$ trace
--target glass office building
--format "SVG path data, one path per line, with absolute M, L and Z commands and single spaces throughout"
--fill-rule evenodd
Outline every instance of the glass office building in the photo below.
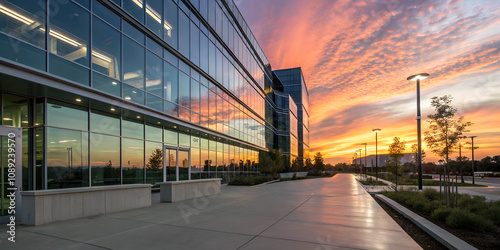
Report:
M 301 68 L 297 68 L 278 70 L 273 71 L 282 84 L 279 90 L 290 95 L 296 105 L 296 115 L 298 123 L 297 126 L 298 146 L 298 159 L 299 167 L 303 166 L 304 159 L 309 158 L 309 148 L 310 150 L 309 137 L 310 132 L 309 127 L 309 95 L 308 91 Z
M 39 190 L 140 183 L 151 183 L 221 177 L 225 183 L 233 176 L 258 174 L 258 156 L 261 151 L 287 144 L 286 154 L 302 157 L 300 153 L 291 153 L 301 148 L 300 126 L 293 125 L 298 118 L 301 125 L 302 104 L 298 109 L 285 93 L 277 94 L 282 104 L 281 109 L 274 104 L 273 86 L 282 83 L 277 82 L 266 57 L 232 0 L 10 0 L 0 0 L 0 79 L 1 127 L 17 127 L 22 129 L 22 166 L 17 176 L 23 190 Z M 2 173 L 7 173 L 6 137 L 1 135 L 2 159 Z M 288 131 L 288 142 L 277 141 L 279 130 Z M 2 205 L 5 197 L 7 178 L 2 180 Z M 274 123 L 275 116 L 280 122 L 278 126 Z M 6 214 L 3 205 L 0 216 Z

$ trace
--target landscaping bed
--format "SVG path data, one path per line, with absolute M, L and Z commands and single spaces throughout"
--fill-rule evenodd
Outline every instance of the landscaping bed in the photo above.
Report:
M 416 179 L 412 179 L 406 178 L 403 176 L 398 176 L 398 185 L 418 185 L 418 180 Z M 440 186 L 440 181 L 438 180 L 429 180 L 423 179 L 422 182 L 423 186 Z M 459 187 L 488 187 L 486 186 L 477 184 L 465 183 L 461 183 L 460 181 L 457 183 Z M 387 174 L 379 174 L 378 177 L 379 178 L 389 181 L 394 182 L 395 180 L 391 175 Z M 369 174 L 370 175 L 374 176 L 375 175 Z M 455 183 L 452 184 L 455 185 Z
M 364 185 L 368 185 L 371 186 L 375 185 L 380 186 L 387 186 L 387 184 L 382 181 L 376 181 L 376 179 L 374 178 L 369 177 L 365 180 L 360 180 L 358 181 Z
M 471 196 L 467 194 L 459 194 L 457 207 L 447 207 L 443 202 L 439 200 L 439 192 L 432 189 L 427 189 L 422 192 L 411 191 L 389 192 L 383 192 L 381 193 L 444 229 L 477 248 L 482 249 L 500 249 L 500 238 L 497 236 L 500 235 L 500 201 L 492 202 L 487 202 L 483 196 Z

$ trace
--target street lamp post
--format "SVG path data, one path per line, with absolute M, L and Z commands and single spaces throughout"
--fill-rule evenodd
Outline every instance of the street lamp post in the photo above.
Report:
M 359 162 L 359 172 L 360 170 L 359 174 L 359 178 L 361 179 L 362 167 L 361 156 L 362 158 L 362 149 L 358 149 L 356 152 L 360 151 L 358 152 L 360 153 Z
M 367 143 L 362 143 L 360 144 L 365 146 L 365 154 L 364 165 L 364 169 L 363 173 L 365 174 L 365 178 L 366 178 L 366 174 L 367 162 Z
M 382 130 L 377 128 L 376 129 L 372 129 L 373 133 L 374 131 L 376 135 L 376 183 L 378 183 L 378 132 L 379 132 Z M 373 165 L 372 167 L 372 173 L 373 171 Z
M 471 137 L 472 143 L 472 178 L 473 184 L 475 184 L 475 180 L 474 165 L 474 138 L 478 136 L 469 136 L 470 139 Z
M 419 190 L 422 190 L 422 175 L 421 144 L 421 122 L 420 101 L 420 81 L 421 79 L 425 79 L 429 77 L 429 73 L 422 73 L 414 75 L 413 75 L 407 78 L 407 80 L 417 81 L 417 123 L 418 155 L 418 160 L 417 158 L 418 164 L 418 184 Z

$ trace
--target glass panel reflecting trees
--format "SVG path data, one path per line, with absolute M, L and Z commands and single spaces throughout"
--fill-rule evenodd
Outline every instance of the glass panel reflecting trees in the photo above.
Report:
M 140 183 L 144 183 L 144 142 L 141 140 L 128 139 L 122 138 L 122 164 L 123 184 Z
M 121 184 L 120 161 L 120 137 L 109 136 L 100 134 L 91 133 L 90 140 L 91 178 L 92 182 L 92 186 L 111 185 L 116 185 Z

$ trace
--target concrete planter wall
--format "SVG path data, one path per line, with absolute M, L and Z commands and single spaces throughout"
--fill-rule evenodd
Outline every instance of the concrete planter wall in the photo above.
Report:
M 290 172 L 288 173 L 280 173 L 280 177 L 283 178 L 292 178 L 296 173 L 296 177 L 303 177 L 307 176 L 307 173 L 309 172 Z
M 213 195 L 217 194 L 221 192 L 221 178 L 216 178 L 214 179 L 202 179 L 186 181 L 180 181 L 164 182 L 156 183 L 160 185 L 160 198 L 161 202 L 173 202 Z
M 29 225 L 40 225 L 54 222 L 103 214 L 150 206 L 151 206 L 151 184 L 131 184 L 129 185 L 123 185 L 59 189 L 49 190 L 27 191 L 21 192 L 22 198 L 22 224 Z

